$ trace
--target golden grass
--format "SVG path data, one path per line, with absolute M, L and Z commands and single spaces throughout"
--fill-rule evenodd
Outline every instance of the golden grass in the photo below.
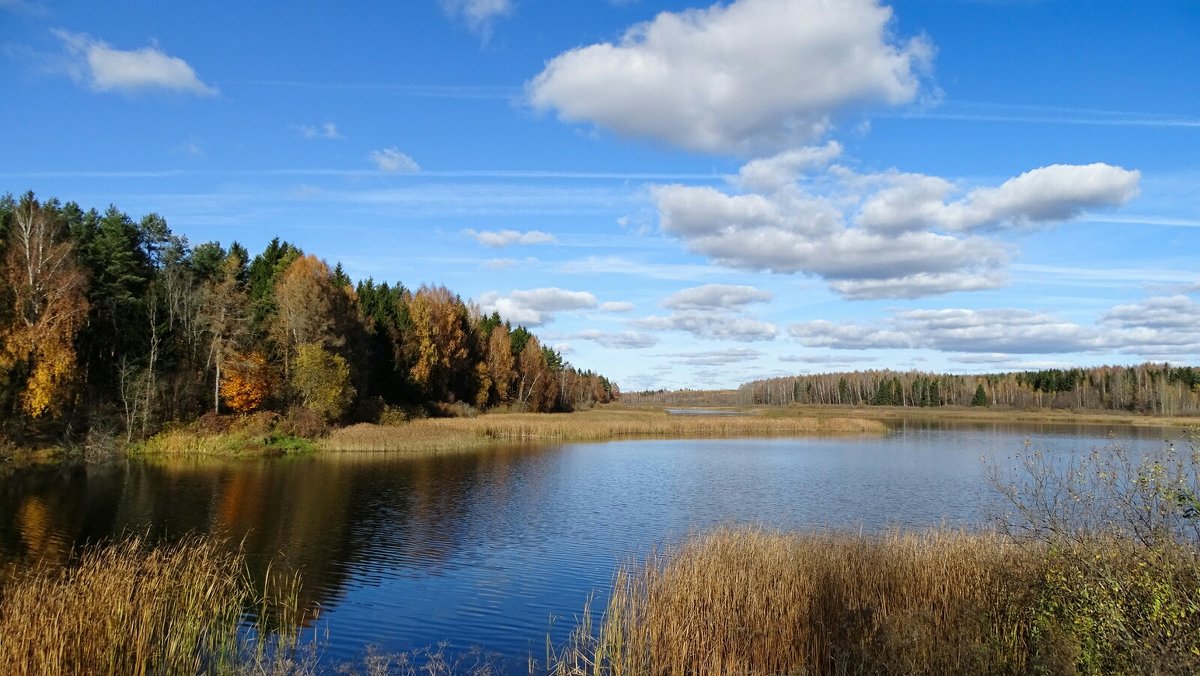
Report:
M 656 410 L 616 410 L 594 409 L 566 414 L 542 414 L 522 413 L 492 414 L 469 418 L 422 419 L 394 426 L 360 424 L 336 430 L 318 444 L 321 449 L 355 451 L 441 451 L 480 447 L 506 442 L 554 442 L 599 441 L 630 438 L 712 438 L 758 436 L 793 436 L 854 433 L 881 434 L 886 430 L 881 422 L 845 417 L 797 417 L 773 418 L 757 415 L 720 416 L 679 416 Z
M 567 650 L 551 659 L 557 674 L 773 674 L 1022 672 L 1028 663 L 1023 648 L 1025 610 L 1037 571 L 1035 555 L 997 536 L 938 532 L 869 538 L 837 534 L 775 534 L 745 529 L 721 530 L 694 539 L 639 566 L 622 568 L 615 581 L 613 595 L 597 634 L 585 620 Z
M 244 560 L 212 540 L 193 538 L 174 546 L 150 549 L 138 537 L 83 555 L 78 565 L 67 569 L 42 568 L 20 573 L 7 582 L 0 597 L 0 672 L 7 674 L 193 674 L 237 657 L 238 628 L 247 594 Z
M 1175 542 L 1149 548 L 1127 540 L 1085 537 L 1072 546 L 1016 540 L 997 534 L 935 531 L 868 537 L 834 533 L 779 534 L 753 529 L 723 529 L 691 539 L 638 565 L 625 566 L 617 573 L 610 600 L 597 627 L 586 609 L 567 646 L 548 654 L 548 667 L 556 676 L 690 674 L 949 674 L 1200 673 L 1200 552 Z
M 881 421 L 902 421 L 1061 424 L 1096 425 L 1126 425 L 1138 427 L 1168 427 L 1187 428 L 1197 426 L 1198 417 L 1145 415 L 1119 411 L 1080 411 L 1060 409 L 1029 410 L 998 407 L 964 407 L 946 406 L 933 408 L 884 406 L 793 405 L 768 407 L 743 407 L 736 409 L 756 412 L 769 417 L 845 416 Z

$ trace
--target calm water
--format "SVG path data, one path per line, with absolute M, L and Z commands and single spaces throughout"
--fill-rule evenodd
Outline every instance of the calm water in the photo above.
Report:
M 561 641 L 590 593 L 606 589 L 617 564 L 694 531 L 719 524 L 756 524 L 781 528 L 835 527 L 869 531 L 890 527 L 983 524 L 993 497 L 982 476 L 981 454 L 1006 464 L 1030 440 L 1034 447 L 1066 455 L 1113 443 L 1147 449 L 1180 435 L 1168 430 L 1105 427 L 899 424 L 886 437 L 852 438 L 645 441 L 516 448 L 418 458 L 387 455 L 330 454 L 284 459 L 119 464 L 68 469 L 33 469 L 0 476 L 0 562 L 65 558 L 73 545 L 132 530 L 169 538 L 191 531 L 221 532 L 243 540 L 255 568 L 280 557 L 304 572 L 304 600 L 322 607 L 318 627 L 330 631 L 324 659 L 333 662 L 354 658 L 368 643 L 399 651 L 450 640 L 455 648 L 479 647 L 500 655 L 513 671 L 523 673 L 528 655 L 542 659 L 547 632 Z

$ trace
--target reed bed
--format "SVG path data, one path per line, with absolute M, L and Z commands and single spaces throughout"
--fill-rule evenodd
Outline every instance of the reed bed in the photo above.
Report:
M 289 650 L 295 647 L 294 638 L 300 612 L 295 603 L 298 581 L 294 576 L 268 576 L 265 594 L 254 593 L 243 556 L 215 538 L 189 537 L 174 545 L 150 547 L 138 536 L 122 542 L 90 550 L 70 567 L 43 566 L 15 573 L 0 589 L 0 673 L 15 675 L 72 674 L 111 674 L 115 675 L 237 673 L 252 665 L 284 664 Z M 252 643 L 240 632 L 247 607 L 256 607 L 259 617 L 274 614 L 274 621 L 293 628 L 280 630 L 284 640 L 272 643 L 268 638 Z M 279 659 L 265 657 L 268 645 Z
M 596 441 L 632 438 L 712 438 L 762 436 L 799 436 L 829 434 L 882 434 L 886 428 L 882 422 L 846 417 L 798 417 L 774 418 L 757 415 L 721 416 L 678 416 L 652 410 L 591 410 L 564 414 L 540 414 L 524 413 L 492 414 L 469 418 L 420 419 L 394 426 L 361 424 L 336 430 L 320 443 L 320 448 L 327 450 L 368 451 L 441 451 L 482 447 L 498 443 Z
M 940 673 L 1011 673 L 1025 671 L 1029 657 L 1022 651 L 1028 598 L 1037 576 L 1036 556 L 998 536 L 937 532 L 872 538 L 833 533 L 783 534 L 744 530 L 721 530 L 695 538 L 639 566 L 624 566 L 616 577 L 612 597 L 597 632 L 585 620 L 563 653 L 552 656 L 552 671 L 559 674 L 749 674 Z

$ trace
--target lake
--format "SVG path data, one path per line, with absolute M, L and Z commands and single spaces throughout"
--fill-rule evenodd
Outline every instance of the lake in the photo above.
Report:
M 147 532 L 170 539 L 190 531 L 223 533 L 243 542 L 255 571 L 274 558 L 304 571 L 303 601 L 322 608 L 315 627 L 329 633 L 322 658 L 331 663 L 355 658 L 370 643 L 392 652 L 451 641 L 451 651 L 476 646 L 497 655 L 512 672 L 525 673 L 527 657 L 543 660 L 547 634 L 561 642 L 593 591 L 602 599 L 617 565 L 700 529 L 727 524 L 754 524 L 783 529 L 832 527 L 873 533 L 883 529 L 984 525 L 996 499 L 983 476 L 981 455 L 1005 465 L 1027 445 L 1065 456 L 1114 443 L 1136 450 L 1156 447 L 1181 435 L 1169 429 L 1098 426 L 898 423 L 883 437 L 851 437 L 646 441 L 511 447 L 420 457 L 328 453 L 275 459 L 135 461 L 67 468 L 30 468 L 0 476 L 0 563 L 66 559 L 73 546 L 125 532 Z

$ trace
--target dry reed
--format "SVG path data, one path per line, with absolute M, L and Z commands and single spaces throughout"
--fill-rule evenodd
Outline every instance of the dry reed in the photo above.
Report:
M 600 409 L 565 414 L 533 414 L 529 413 L 493 414 L 469 418 L 420 419 L 394 426 L 360 424 L 337 430 L 320 442 L 320 448 L 327 450 L 372 451 L 439 451 L 481 447 L 504 442 L 551 442 L 600 441 L 628 438 L 712 438 L 758 436 L 796 436 L 826 434 L 882 434 L 886 428 L 881 422 L 851 418 L 788 417 L 774 418 L 756 415 L 720 416 L 679 416 L 652 410 L 607 410 Z
M 644 566 L 624 567 L 617 575 L 612 598 L 597 632 L 585 621 L 566 650 L 550 659 L 557 674 L 830 674 L 863 673 L 1020 673 L 1029 663 L 1025 648 L 1026 620 L 1038 569 L 1036 554 L 996 535 L 951 533 L 895 534 L 879 538 L 832 534 L 773 534 L 755 530 L 722 530 L 693 539 L 663 555 L 652 556 Z
M 262 664 L 265 641 L 251 647 L 239 633 L 248 604 L 273 612 L 286 609 L 284 622 L 295 622 L 299 616 L 295 602 L 298 579 L 268 578 L 268 595 L 256 595 L 247 575 L 244 557 L 214 538 L 190 537 L 174 545 L 152 548 L 137 537 L 83 553 L 77 564 L 66 568 L 44 566 L 16 573 L 0 591 L 0 673 L 16 675 L 55 674 L 189 674 L 239 671 L 250 650 L 258 650 L 257 661 Z M 284 652 L 296 645 L 286 641 L 273 648 Z

